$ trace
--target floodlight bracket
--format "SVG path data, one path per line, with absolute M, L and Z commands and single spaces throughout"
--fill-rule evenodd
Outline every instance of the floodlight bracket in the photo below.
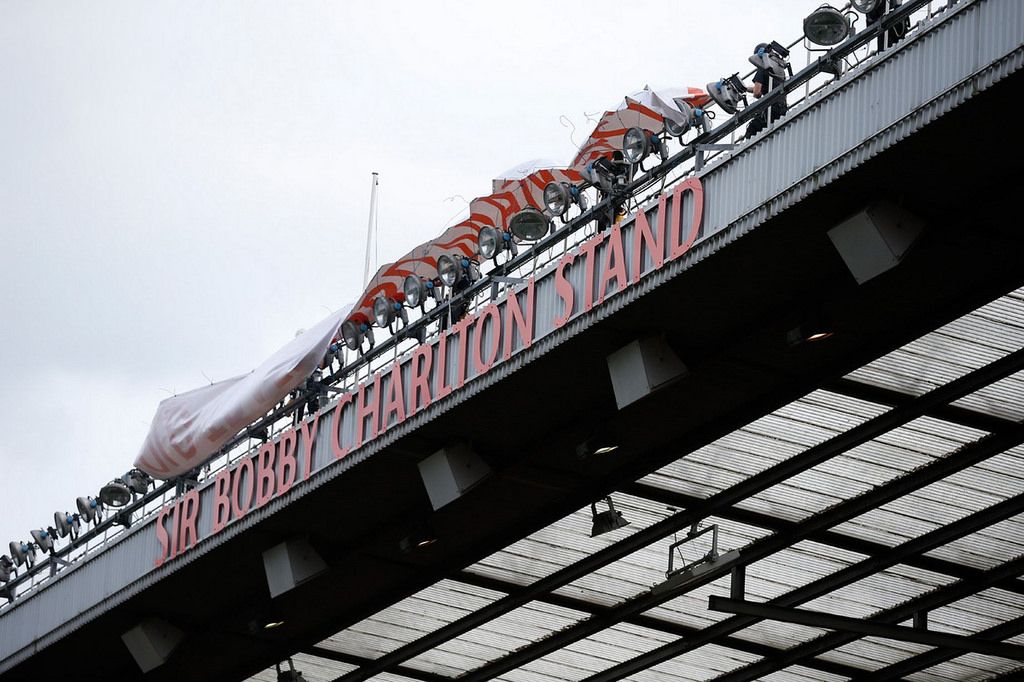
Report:
M 523 278 L 492 275 L 489 278 L 492 284 L 490 291 L 490 297 L 492 301 L 496 301 L 499 291 L 498 283 L 515 285 L 524 283 L 526 280 Z
M 702 170 L 704 166 L 705 156 L 705 151 L 732 151 L 736 146 L 736 144 L 726 143 L 717 143 L 713 144 L 697 144 L 693 145 L 695 153 L 695 170 L 698 172 Z
M 51 555 L 49 558 L 50 564 L 50 577 L 54 576 L 58 571 L 62 567 L 66 568 L 71 566 L 71 563 L 55 555 Z
M 666 578 L 670 578 L 675 575 L 689 571 L 697 565 L 716 561 L 719 557 L 718 544 L 718 524 L 713 524 L 703 529 L 698 530 L 695 523 L 683 539 L 672 543 L 669 547 L 668 568 L 666 572 Z M 692 561 L 682 563 L 678 568 L 674 565 L 677 547 L 678 548 L 710 532 L 712 534 L 711 541 L 711 547 L 707 553 L 701 557 Z

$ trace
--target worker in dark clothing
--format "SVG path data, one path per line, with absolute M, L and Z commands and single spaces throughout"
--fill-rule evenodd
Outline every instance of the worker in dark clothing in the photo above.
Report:
M 745 137 L 750 138 L 766 128 L 768 124 L 782 117 L 788 109 L 784 96 L 771 105 L 769 110 L 752 119 L 748 126 Z M 759 99 L 782 84 L 783 79 L 779 78 L 764 68 L 757 68 L 753 77 L 752 85 L 747 87 L 748 92 L 752 92 L 754 99 Z M 755 48 L 755 55 L 769 48 L 769 43 L 760 43 Z
M 894 44 L 906 36 L 910 28 L 910 19 L 907 17 L 891 27 L 884 33 L 879 35 L 877 39 L 877 47 L 879 52 Z M 888 11 L 894 10 L 902 4 L 902 0 L 882 0 L 869 12 L 865 16 L 866 22 L 869 26 L 880 20 L 886 12 L 888 7 Z

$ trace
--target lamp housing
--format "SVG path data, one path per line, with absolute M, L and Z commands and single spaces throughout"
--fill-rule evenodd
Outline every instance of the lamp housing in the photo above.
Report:
M 125 506 L 132 501 L 132 493 L 128 486 L 120 479 L 114 479 L 102 487 L 98 496 L 100 502 L 106 506 L 117 508 Z
M 527 207 L 514 216 L 510 222 L 509 227 L 512 234 L 524 241 L 535 241 L 544 237 L 549 231 L 551 227 L 551 222 L 541 211 L 532 207 Z
M 878 7 L 884 0 L 851 0 L 851 4 L 855 9 L 864 14 L 868 14 L 876 10 Z
M 745 94 L 746 88 L 736 73 L 735 74 L 707 84 L 706 89 L 712 100 L 722 108 L 727 114 L 736 114 L 740 103 L 746 104 Z
M 78 497 L 76 500 L 76 505 L 79 511 L 80 518 L 84 518 L 86 522 L 92 522 L 97 523 L 102 520 L 102 513 L 103 507 L 100 501 L 95 499 L 90 496 Z
M 597 512 L 596 503 L 591 503 L 592 517 L 593 522 L 591 537 L 595 537 L 630 524 L 625 520 L 621 512 L 617 511 L 610 496 L 605 498 L 609 508 L 606 512 Z
M 804 19 L 803 24 L 803 32 L 806 39 L 812 43 L 827 47 L 841 43 L 849 36 L 853 29 L 851 20 L 839 10 L 827 4 L 823 4 Z

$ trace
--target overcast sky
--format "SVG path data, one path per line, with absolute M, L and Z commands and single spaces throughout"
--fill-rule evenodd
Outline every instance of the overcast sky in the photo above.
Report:
M 51 524 L 54 510 L 74 510 L 74 497 L 96 493 L 102 484 L 130 468 L 160 399 L 250 370 L 295 334 L 360 293 L 371 171 L 380 172 L 378 262 L 390 261 L 439 233 L 476 196 L 489 194 L 491 177 L 524 160 L 542 156 L 567 163 L 593 126 L 585 117 L 612 107 L 627 93 L 645 86 L 696 85 L 748 68 L 746 57 L 757 42 L 798 37 L 802 19 L 820 0 L 736 0 L 656 2 L 185 2 L 0 0 L 0 425 L 0 553 L 31 529 Z M 563 115 L 576 125 L 575 133 L 559 121 Z

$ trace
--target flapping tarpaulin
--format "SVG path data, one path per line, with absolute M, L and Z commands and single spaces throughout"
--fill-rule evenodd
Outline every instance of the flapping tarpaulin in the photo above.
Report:
M 250 373 L 222 381 L 171 397 L 160 403 L 145 441 L 135 461 L 135 466 L 156 478 L 167 479 L 184 474 L 202 464 L 216 453 L 240 431 L 268 412 L 295 388 L 305 381 L 320 364 L 341 323 L 352 311 L 352 306 L 345 306 L 293 339 Z

